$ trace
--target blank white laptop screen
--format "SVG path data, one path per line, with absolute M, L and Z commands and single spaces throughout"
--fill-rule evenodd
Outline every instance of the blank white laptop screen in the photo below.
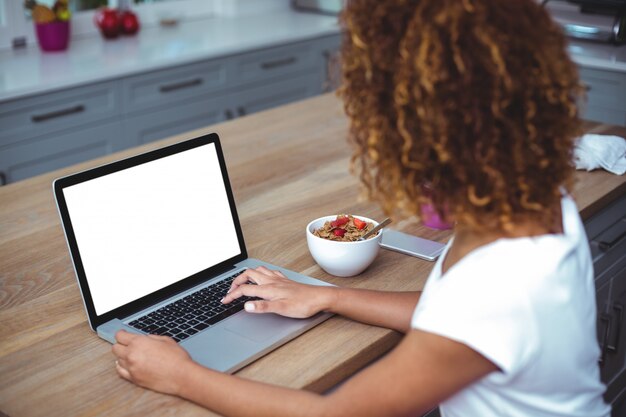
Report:
M 133 301 L 237 255 L 241 252 L 214 143 L 199 147 L 65 188 L 64 194 L 88 283 L 90 287 L 96 313 L 100 315 Z

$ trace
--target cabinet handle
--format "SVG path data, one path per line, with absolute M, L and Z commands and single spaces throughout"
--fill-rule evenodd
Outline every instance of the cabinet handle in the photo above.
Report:
M 616 329 L 614 335 L 612 342 L 607 339 L 606 347 L 608 351 L 615 352 L 618 350 L 618 346 L 620 337 L 623 315 L 623 307 L 620 303 L 615 303 L 612 307 L 616 314 L 617 319 L 615 320 L 615 324 L 614 328 Z
M 190 80 L 177 83 L 159 86 L 159 91 L 163 93 L 167 93 L 173 91 L 192 87 L 200 85 L 204 82 L 201 78 L 198 78 Z
M 6 174 L 2 171 L 0 171 L 0 186 L 3 186 L 7 184 L 7 178 Z
M 284 66 L 290 65 L 296 62 L 297 58 L 292 56 L 288 58 L 271 61 L 265 62 L 261 64 L 261 68 L 264 69 L 271 69 L 279 67 Z
M 626 218 L 623 218 L 619 224 L 614 225 L 610 231 L 608 231 L 613 233 L 602 233 L 601 239 L 598 243 L 598 247 L 603 251 L 607 251 L 619 244 L 626 235 Z
M 225 116 L 227 120 L 231 120 L 235 117 L 234 116 L 233 112 L 229 109 L 228 109 L 226 110 L 225 111 Z
M 244 107 L 238 107 L 237 109 L 239 116 L 244 116 L 246 115 L 246 111 Z
M 609 331 L 612 326 L 612 316 L 605 313 L 601 313 L 598 318 L 600 324 L 604 324 L 603 330 L 601 333 L 601 337 L 599 341 L 599 345 L 601 352 L 599 362 L 601 366 L 605 362 L 606 350 L 609 335 Z
M 43 114 L 38 115 L 34 115 L 31 117 L 31 121 L 37 123 L 56 118 L 70 115 L 80 113 L 85 111 L 85 105 L 77 105 L 75 106 L 64 109 Z

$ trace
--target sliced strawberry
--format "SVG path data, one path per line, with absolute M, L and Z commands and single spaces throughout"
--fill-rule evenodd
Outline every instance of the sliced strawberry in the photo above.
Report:
M 335 220 L 331 222 L 331 226 L 334 227 L 339 227 L 344 225 L 349 222 L 349 218 L 344 216 L 338 216 Z
M 344 229 L 338 228 L 333 230 L 334 235 L 339 237 L 343 237 L 346 232 L 346 230 Z
M 366 222 L 355 217 L 353 220 L 354 224 L 357 229 L 361 230 L 365 227 L 367 223 Z

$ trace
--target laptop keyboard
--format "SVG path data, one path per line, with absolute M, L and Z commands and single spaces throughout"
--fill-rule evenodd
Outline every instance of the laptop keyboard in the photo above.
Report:
M 210 286 L 201 289 L 139 318 L 130 322 L 129 325 L 146 333 L 169 336 L 179 342 L 242 310 L 245 302 L 253 298 L 243 296 L 226 305 L 220 302 L 230 287 L 233 280 L 244 271 L 241 271 L 229 277 Z

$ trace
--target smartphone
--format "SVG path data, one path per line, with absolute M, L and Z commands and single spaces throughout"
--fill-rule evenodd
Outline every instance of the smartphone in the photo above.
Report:
M 446 245 L 437 242 L 421 238 L 401 232 L 389 229 L 385 229 L 383 233 L 380 245 L 382 248 L 395 251 L 430 261 L 434 261 L 442 252 Z

